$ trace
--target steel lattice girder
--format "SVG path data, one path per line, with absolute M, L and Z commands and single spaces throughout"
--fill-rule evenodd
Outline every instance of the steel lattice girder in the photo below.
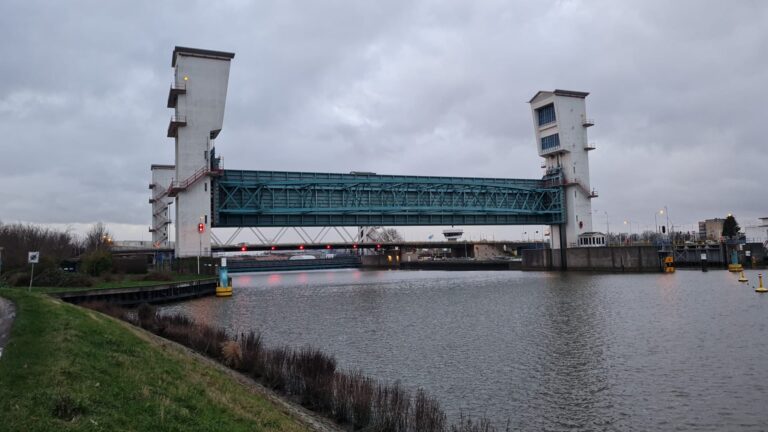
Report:
M 542 180 L 451 177 L 395 176 L 387 175 L 225 170 L 213 180 L 213 195 L 212 210 L 214 227 L 340 226 L 467 225 L 545 225 L 566 223 L 563 191 L 560 186 L 546 186 Z

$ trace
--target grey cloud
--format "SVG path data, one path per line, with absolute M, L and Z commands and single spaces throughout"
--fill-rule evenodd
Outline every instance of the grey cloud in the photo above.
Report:
M 491 2 L 341 2 L 59 2 L 11 1 L 0 4 L 0 55 L 9 61 L 0 62 L 0 129 L 3 139 L 0 167 L 0 220 L 72 223 L 97 220 L 136 225 L 148 224 L 147 186 L 150 163 L 172 163 L 174 145 L 164 134 L 170 111 L 164 107 L 174 44 L 234 51 L 224 129 L 216 144 L 227 168 L 330 171 L 367 170 L 384 173 L 510 177 L 541 176 L 527 100 L 539 89 L 567 88 L 588 91 L 587 110 L 598 122 L 589 132 L 599 149 L 591 155 L 592 182 L 601 194 L 593 207 L 608 213 L 614 227 L 624 219 L 642 219 L 647 226 L 658 208 L 665 205 L 681 225 L 733 211 L 744 225 L 751 218 L 768 215 L 762 173 L 766 161 L 764 133 L 768 39 L 768 7 L 762 2 L 619 2 L 607 1 Z

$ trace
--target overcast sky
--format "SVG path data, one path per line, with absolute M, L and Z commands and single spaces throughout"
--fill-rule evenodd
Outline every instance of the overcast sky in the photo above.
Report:
M 171 112 L 165 105 L 172 74 L 171 53 L 175 45 L 236 52 L 231 69 L 224 129 L 215 143 L 227 169 L 349 172 L 353 170 L 393 174 L 541 178 L 528 99 L 539 90 L 568 89 L 588 92 L 587 115 L 597 120 L 588 137 L 599 149 L 590 153 L 591 183 L 601 196 L 593 201 L 595 229 L 604 230 L 607 212 L 612 232 L 626 219 L 652 230 L 654 213 L 666 205 L 675 224 L 690 230 L 696 221 L 733 212 L 743 227 L 768 214 L 765 127 L 768 115 L 768 2 L 756 1 L 379 1 L 59 1 L 3 0 L 0 11 L 0 221 L 62 224 L 77 227 L 96 221 L 108 222 L 119 238 L 149 239 L 149 168 L 151 163 L 173 163 L 173 140 L 164 136 Z M 499 228 L 466 228 L 468 233 L 511 237 L 536 227 Z M 407 231 L 416 237 L 436 228 Z

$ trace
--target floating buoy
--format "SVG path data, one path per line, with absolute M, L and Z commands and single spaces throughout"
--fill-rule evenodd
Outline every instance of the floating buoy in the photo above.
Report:
M 216 297 L 231 297 L 233 290 L 231 280 L 228 276 L 227 265 L 226 257 L 221 257 L 221 264 L 219 268 L 219 280 L 216 287 L 215 292 Z
M 763 285 L 762 274 L 759 274 L 758 276 L 759 280 L 759 284 L 758 288 L 755 289 L 756 292 L 763 293 L 768 292 L 768 288 L 767 290 Z
M 744 270 L 742 270 L 738 279 L 739 282 L 748 282 L 748 280 L 745 275 L 743 271 Z
M 674 259 L 672 256 L 666 256 L 664 260 L 664 272 L 667 273 L 673 273 L 675 272 Z
M 219 297 L 228 297 L 232 296 L 232 294 L 233 290 L 231 286 L 221 287 L 223 286 L 217 286 L 216 289 L 216 296 Z
M 732 250 L 731 257 L 731 261 L 728 265 L 728 270 L 731 272 L 738 272 L 743 271 L 743 266 L 739 262 L 738 258 L 738 254 L 736 250 Z

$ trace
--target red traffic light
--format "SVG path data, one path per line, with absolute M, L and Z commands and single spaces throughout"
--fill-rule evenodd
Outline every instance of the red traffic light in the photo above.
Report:
M 244 245 L 242 246 L 241 246 L 240 250 L 244 252 L 245 251 L 247 251 L 247 247 Z
M 377 244 L 376 247 L 376 249 L 381 249 L 382 245 L 381 244 Z
M 352 245 L 353 249 L 357 249 L 358 247 L 358 246 L 356 243 Z
M 203 233 L 205 229 L 205 225 L 203 223 L 199 223 L 198 226 L 198 231 L 199 233 Z
M 272 245 L 274 246 L 271 246 L 271 250 L 274 250 L 272 251 L 276 250 L 276 246 Z
M 300 245 L 299 248 L 300 250 L 304 250 L 304 245 Z
M 326 249 L 331 249 L 331 245 L 326 245 Z

